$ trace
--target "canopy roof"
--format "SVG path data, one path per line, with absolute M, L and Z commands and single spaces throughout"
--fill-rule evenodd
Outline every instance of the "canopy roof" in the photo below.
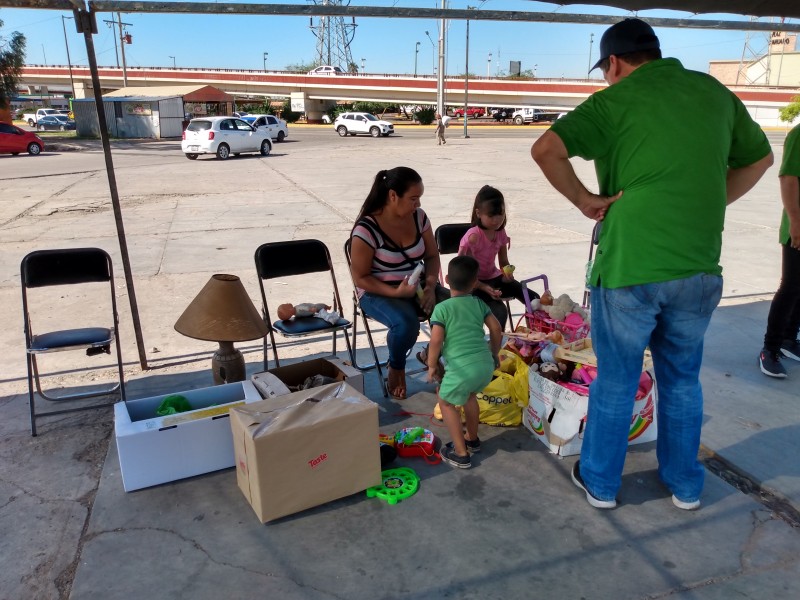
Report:
M 756 16 L 761 17 L 789 17 L 800 18 L 800 1 L 796 0 L 726 0 L 722 3 L 718 0 L 617 0 L 599 1 L 585 0 L 577 1 L 562 0 L 553 4 L 566 5 L 592 5 L 616 7 L 633 11 L 652 9 L 670 9 L 693 13 L 721 13 Z

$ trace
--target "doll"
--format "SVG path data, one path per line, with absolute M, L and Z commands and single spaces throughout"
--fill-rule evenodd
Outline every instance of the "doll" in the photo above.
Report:
M 303 303 L 296 305 L 286 303 L 278 306 L 277 312 L 278 318 L 285 321 L 293 318 L 316 317 L 324 320 L 332 325 L 336 324 L 340 318 L 338 311 L 330 311 L 331 307 L 323 303 Z

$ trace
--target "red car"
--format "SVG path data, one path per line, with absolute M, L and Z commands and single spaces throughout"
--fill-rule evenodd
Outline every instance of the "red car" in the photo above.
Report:
M 467 107 L 466 113 L 468 118 L 478 118 L 484 116 L 484 109 L 477 107 Z M 454 109 L 453 113 L 456 118 L 460 118 L 464 116 L 464 110 L 462 106 L 458 108 Z
M 5 123 L 0 123 L 0 153 L 10 153 L 15 156 L 22 152 L 26 152 L 34 156 L 39 155 L 45 148 L 45 144 L 39 136 L 32 132 L 27 132 L 13 125 Z

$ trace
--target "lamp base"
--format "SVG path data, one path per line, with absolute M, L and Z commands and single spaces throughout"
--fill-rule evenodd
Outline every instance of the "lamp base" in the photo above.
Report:
M 245 380 L 246 376 L 246 369 L 244 357 L 240 351 L 233 346 L 233 342 L 219 342 L 219 347 L 212 357 L 212 369 L 214 384 L 217 385 Z

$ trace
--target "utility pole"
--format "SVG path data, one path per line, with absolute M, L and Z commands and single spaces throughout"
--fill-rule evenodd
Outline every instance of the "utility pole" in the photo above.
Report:
M 414 72 L 414 76 L 416 79 L 417 75 L 417 66 L 420 43 L 418 40 L 416 43 L 415 52 Z
M 70 77 L 72 93 L 72 98 L 75 98 L 75 89 L 70 55 L 69 48 L 66 31 L 65 23 L 65 19 L 69 19 L 74 20 L 74 17 L 67 17 L 62 14 L 62 25 L 64 33 L 64 37 Z
M 469 138 L 468 131 L 468 97 L 469 75 L 469 32 L 470 22 L 467 18 L 466 23 L 465 61 L 464 93 L 464 123 L 463 121 L 464 138 Z M 475 7 L 467 6 L 467 10 L 474 10 Z
M 589 52 L 589 64 L 587 72 L 587 78 L 589 77 L 589 73 L 592 67 L 592 49 L 594 33 L 590 33 Z
M 491 77 L 491 65 L 492 59 L 492 55 L 491 51 L 488 55 L 487 72 L 487 77 Z
M 263 52 L 263 69 L 266 73 L 267 69 L 267 67 L 266 67 L 268 56 L 268 52 Z
M 118 11 L 117 17 L 119 28 L 120 50 L 121 55 L 122 59 L 123 81 L 123 86 L 126 87 L 128 86 L 127 77 L 126 60 L 124 47 L 125 43 L 125 38 L 123 35 L 123 24 L 121 20 L 121 16 Z M 127 23 L 124 25 L 132 25 Z
M 445 46 L 446 42 L 445 37 L 446 19 L 440 19 L 438 47 L 439 51 L 438 62 L 437 87 L 437 108 L 440 115 L 445 116 L 445 92 L 444 88 L 445 82 Z M 446 4 L 447 0 L 442 0 L 441 5 L 442 10 L 446 9 Z

